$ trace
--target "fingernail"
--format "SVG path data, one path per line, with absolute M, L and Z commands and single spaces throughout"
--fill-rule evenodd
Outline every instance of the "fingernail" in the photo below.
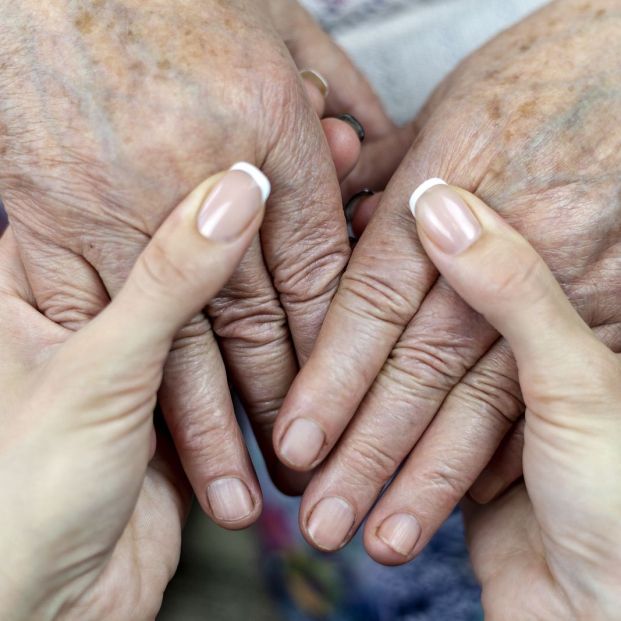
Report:
M 318 89 L 324 98 L 328 97 L 329 91 L 329 84 L 326 78 L 322 74 L 315 70 L 306 68 L 299 72 L 302 79 L 305 79 L 314 84 Z
M 254 504 L 252 498 L 248 489 L 244 482 L 236 478 L 231 477 L 218 479 L 211 483 L 207 490 L 208 500 L 215 518 L 227 522 L 239 521 L 251 514 L 254 508 Z
M 205 237 L 216 241 L 227 242 L 232 241 L 242 234 L 262 209 L 270 194 L 271 188 L 269 180 L 259 169 L 249 163 L 241 162 L 234 165 L 211 191 L 205 199 L 198 216 L 198 227 L 201 234 Z
M 431 179 L 420 186 L 413 194 L 410 200 L 410 208 L 419 225 L 430 240 L 442 251 L 451 255 L 456 255 L 468 249 L 481 235 L 481 226 L 476 218 L 459 194 L 444 182 L 438 179 Z
M 280 450 L 281 455 L 288 464 L 295 467 L 302 468 L 310 467 L 317 458 L 326 440 L 325 432 L 313 421 L 305 418 L 298 418 L 292 422 L 281 441 Z
M 345 122 L 353 128 L 357 135 L 361 143 L 365 141 L 366 133 L 364 127 L 357 118 L 350 114 L 343 114 L 336 117 L 340 120 Z
M 350 240 L 357 241 L 357 235 L 356 235 L 352 225 L 356 212 L 358 206 L 362 199 L 371 197 L 375 194 L 372 190 L 365 188 L 351 197 L 344 209 Z
M 504 480 L 493 472 L 485 469 L 479 476 L 477 480 L 471 488 L 469 494 L 472 499 L 479 504 L 486 504 L 495 499 L 504 488 L 505 484 Z
M 315 507 L 308 521 L 308 532 L 313 542 L 321 549 L 328 551 L 338 550 L 345 542 L 348 535 L 354 524 L 355 518 L 354 510 L 348 502 L 338 497 L 329 497 L 321 500 Z
M 381 525 L 378 530 L 378 537 L 388 546 L 397 553 L 407 558 L 414 549 L 421 535 L 421 528 L 416 518 L 410 514 L 402 514 L 395 514 L 387 518 Z

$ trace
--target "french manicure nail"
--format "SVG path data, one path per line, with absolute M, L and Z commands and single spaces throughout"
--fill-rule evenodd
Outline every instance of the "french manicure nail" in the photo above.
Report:
M 353 128 L 357 135 L 361 143 L 364 142 L 366 136 L 366 132 L 363 125 L 361 123 L 357 118 L 350 114 L 342 114 L 336 117 L 336 118 L 348 124 Z
M 328 497 L 323 499 L 316 505 L 311 514 L 307 526 L 308 532 L 313 542 L 321 549 L 328 551 L 338 550 L 344 543 L 355 522 L 355 514 L 351 505 L 343 499 L 338 497 Z
M 198 229 L 203 236 L 215 241 L 226 242 L 232 241 L 239 237 L 260 212 L 268 198 L 271 190 L 270 183 L 266 176 L 256 167 L 246 162 L 241 162 L 234 165 L 208 194 L 203 203 L 198 216 Z
M 300 468 L 305 468 L 310 467 L 317 458 L 326 440 L 325 432 L 313 421 L 305 418 L 298 418 L 293 421 L 287 430 L 281 441 L 280 449 L 280 453 L 283 458 L 289 465 Z
M 457 255 L 468 249 L 480 236 L 482 230 L 480 224 L 461 196 L 439 179 L 431 179 L 420 186 L 413 194 L 410 200 L 410 208 L 418 223 L 426 235 L 440 250 L 450 255 Z
M 395 514 L 387 518 L 381 525 L 378 530 L 378 535 L 381 540 L 394 551 L 402 556 L 407 557 L 412 553 L 421 535 L 421 527 L 414 515 L 402 513 L 403 514 Z
M 237 478 L 231 477 L 214 480 L 209 486 L 207 490 L 207 497 L 213 513 L 216 519 L 228 522 L 238 521 L 246 517 L 251 514 L 254 508 L 254 504 L 248 488 L 244 482 Z
M 314 84 L 320 92 L 325 99 L 329 95 L 329 84 L 326 78 L 322 74 L 315 70 L 306 68 L 299 72 L 302 79 L 305 79 Z

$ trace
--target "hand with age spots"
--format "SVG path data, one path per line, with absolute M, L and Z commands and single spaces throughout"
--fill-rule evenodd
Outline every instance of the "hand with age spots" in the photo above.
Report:
M 179 332 L 169 357 L 159 398 L 161 407 L 186 473 L 202 507 L 221 525 L 238 529 L 254 521 L 261 511 L 261 492 L 235 419 L 224 364 L 246 407 L 273 475 L 284 489 L 298 491 L 304 479 L 277 465 L 270 438 L 273 420 L 299 365 L 307 358 L 350 252 L 337 174 L 343 178 L 353 166 L 361 145 L 349 125 L 331 118 L 320 123 L 316 114 L 350 112 L 363 121 L 370 141 L 393 129 L 375 95 L 341 50 L 326 36 L 297 3 L 286 0 L 187 1 L 91 0 L 45 1 L 1 2 L 3 18 L 0 29 L 5 57 L 2 68 L 0 188 L 37 306 L 47 318 L 73 331 L 82 327 L 115 297 L 140 253 L 172 207 L 201 179 L 242 159 L 261 166 L 272 179 L 274 191 L 261 232 L 227 286 Z M 210 500 L 210 489 L 222 479 L 235 479 L 248 511 L 236 514 L 235 493 L 216 510 Z M 325 100 L 321 80 L 304 68 L 321 71 L 331 84 Z
M 334 550 L 347 543 L 368 513 L 364 543 L 372 557 L 382 563 L 397 564 L 414 559 L 490 462 L 471 494 L 484 503 L 521 475 L 522 398 L 511 351 L 488 321 L 465 305 L 425 256 L 406 208 L 412 190 L 426 178 L 439 177 L 474 191 L 526 236 L 542 255 L 589 326 L 613 351 L 621 346 L 618 297 L 621 272 L 621 86 L 621 13 L 617 1 L 601 0 L 589 3 L 573 1 L 554 2 L 504 33 L 468 58 L 439 88 L 417 121 L 418 136 L 382 197 L 369 198 L 361 207 L 363 213 L 375 212 L 354 251 L 311 356 L 286 398 L 274 430 L 275 450 L 286 465 L 304 471 L 320 466 L 304 495 L 299 522 L 307 540 L 320 549 Z M 387 545 L 381 531 L 400 514 L 408 514 L 407 534 L 394 549 Z

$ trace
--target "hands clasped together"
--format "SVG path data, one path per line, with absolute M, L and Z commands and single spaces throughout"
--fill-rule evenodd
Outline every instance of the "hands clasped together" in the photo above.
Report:
M 371 88 L 339 49 L 294 1 L 181 2 L 33 2 L 3 3 L 2 39 L 11 53 L 3 68 L 1 190 L 12 225 L 0 240 L 0 417 L 1 552 L 0 615 L 3 619 L 153 619 L 178 561 L 182 525 L 192 492 L 212 519 L 228 528 L 245 528 L 261 513 L 261 494 L 232 406 L 228 379 L 239 392 L 275 482 L 287 493 L 304 492 L 299 523 L 308 542 L 328 552 L 344 546 L 366 516 L 365 547 L 380 563 L 401 564 L 416 556 L 457 503 L 468 494 L 483 504 L 464 502 L 472 561 L 483 586 L 483 604 L 490 619 L 618 619 L 621 608 L 621 378 L 618 282 L 621 274 L 621 133 L 621 14 L 616 0 L 554 2 L 473 54 L 443 83 L 411 127 L 399 130 L 388 120 Z M 341 201 L 363 184 L 386 191 L 358 204 L 353 225 L 361 237 L 352 254 Z

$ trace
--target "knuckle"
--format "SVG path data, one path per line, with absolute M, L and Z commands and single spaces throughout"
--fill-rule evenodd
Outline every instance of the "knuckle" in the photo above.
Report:
M 419 337 L 404 337 L 396 346 L 386 364 L 386 372 L 401 384 L 413 393 L 427 392 L 446 391 L 456 384 L 465 373 L 467 366 L 467 353 L 471 346 L 470 339 L 456 335 L 447 335 L 436 338 L 431 336 Z
M 480 415 L 492 418 L 501 426 L 510 426 L 522 415 L 524 408 L 520 386 L 516 371 L 511 367 L 503 371 L 499 368 L 483 366 L 474 368 L 464 378 L 458 389 L 454 392 L 454 397 L 463 403 L 468 410 L 475 411 Z
M 193 460 L 216 462 L 229 452 L 234 444 L 234 435 L 231 428 L 232 416 L 217 408 L 211 408 L 206 415 L 204 407 L 186 406 L 183 412 L 176 416 L 172 422 L 168 416 L 167 422 L 176 444 L 186 457 Z
M 104 300 L 86 290 L 68 291 L 65 286 L 64 291 L 52 290 L 42 293 L 37 300 L 40 310 L 52 321 L 72 331 L 76 331 L 98 314 L 105 305 Z
M 410 301 L 409 297 L 390 281 L 390 279 L 373 272 L 361 272 L 348 271 L 342 276 L 339 301 L 347 300 L 348 310 L 365 318 L 372 318 L 383 322 L 401 327 L 408 323 L 416 310 Z
M 185 325 L 181 329 L 177 334 L 171 347 L 171 353 L 179 352 L 183 352 L 186 363 L 195 358 L 202 358 L 204 354 L 204 346 L 205 338 L 210 336 L 211 331 L 209 324 L 203 315 L 201 314 L 195 316 Z
M 329 301 L 338 285 L 339 279 L 346 265 L 350 255 L 350 249 L 344 240 L 333 240 L 329 232 L 326 237 L 321 237 L 317 230 L 311 231 L 304 230 L 304 238 L 292 243 L 290 248 L 296 252 L 295 257 L 289 256 L 281 258 L 274 270 L 275 275 L 274 284 L 280 294 L 284 304 L 288 307 L 293 307 L 313 301 Z M 300 247 L 305 249 L 300 253 Z
M 366 487 L 371 483 L 376 486 L 382 486 L 393 475 L 400 465 L 400 460 L 390 453 L 388 449 L 381 444 L 377 437 L 356 436 L 351 442 L 346 452 L 341 457 L 341 462 L 345 473 L 343 478 L 350 484 L 361 487 Z
M 452 459 L 448 459 L 435 463 L 433 468 L 425 475 L 425 480 L 429 481 L 430 485 L 442 496 L 450 499 L 456 503 L 461 499 L 470 487 L 472 483 L 464 469 L 460 460 Z
M 219 338 L 242 343 L 247 346 L 260 347 L 288 337 L 285 314 L 276 296 L 270 293 L 259 295 L 255 294 L 245 298 L 230 296 L 220 296 L 212 301 L 208 308 L 214 332 Z

